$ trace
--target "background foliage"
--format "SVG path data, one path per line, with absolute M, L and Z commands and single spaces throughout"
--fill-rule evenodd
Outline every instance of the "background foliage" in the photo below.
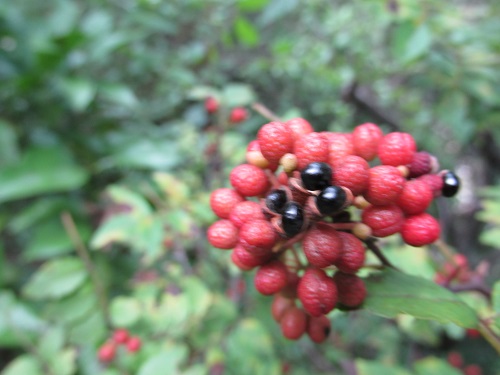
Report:
M 334 333 L 328 343 L 318 347 L 305 340 L 286 343 L 269 314 L 270 300 L 255 293 L 250 275 L 243 275 L 231 265 L 226 253 L 209 248 L 203 233 L 214 218 L 208 206 L 209 190 L 227 184 L 227 171 L 244 160 L 244 147 L 266 120 L 254 111 L 250 119 L 237 127 L 215 130 L 226 122 L 224 112 L 217 120 L 206 115 L 202 101 L 208 94 L 218 98 L 226 110 L 260 101 L 284 118 L 303 115 L 319 130 L 347 131 L 363 121 L 378 122 L 385 130 L 411 131 L 421 147 L 437 155 L 445 168 L 454 168 L 463 180 L 463 190 L 453 202 L 439 203 L 435 208 L 444 226 L 444 239 L 476 265 L 481 261 L 491 268 L 487 281 L 492 287 L 500 272 L 498 182 L 500 150 L 500 5 L 497 1 L 381 0 L 358 1 L 226 0 L 57 0 L 0 2 L 0 348 L 2 375 L 139 374 L 264 374 L 342 373 L 351 374 L 459 374 L 444 361 L 450 351 L 460 351 L 467 362 L 481 364 L 484 374 L 499 374 L 499 358 L 483 339 L 471 339 L 459 325 L 419 319 L 437 317 L 412 312 L 417 318 L 369 305 L 370 311 L 395 318 L 389 321 L 364 311 L 332 314 Z M 437 252 L 403 247 L 393 239 L 383 245 L 391 259 L 412 274 L 431 279 L 442 261 Z M 144 341 L 142 350 L 131 356 L 122 351 L 111 367 L 99 363 L 95 353 L 115 327 L 126 327 Z M 500 313 L 500 288 L 496 283 L 491 307 L 474 293 L 458 294 L 481 318 Z M 471 326 L 470 318 L 461 316 L 454 323 Z M 439 321 L 451 320 L 444 306 Z

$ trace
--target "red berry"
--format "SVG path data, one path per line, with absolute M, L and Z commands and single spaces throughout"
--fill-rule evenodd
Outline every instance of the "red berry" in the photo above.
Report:
M 430 154 L 424 151 L 420 151 L 415 153 L 414 154 L 411 162 L 408 167 L 409 167 L 409 177 L 414 178 L 430 173 L 435 169 L 436 171 L 439 166 L 436 158 Z
M 207 233 L 207 237 L 210 244 L 215 247 L 221 249 L 231 249 L 237 244 L 238 240 L 238 230 L 231 221 L 223 219 L 217 221 L 211 225 L 208 229 Z
M 250 270 L 256 267 L 264 264 L 268 262 L 272 257 L 272 253 L 267 253 L 263 255 L 257 255 L 250 253 L 238 243 L 231 254 L 231 258 L 234 264 L 240 269 L 245 271 Z
M 205 101 L 204 106 L 205 104 L 205 108 L 208 113 L 214 113 L 218 110 L 219 106 L 219 104 L 217 100 L 213 97 L 208 97 Z
M 229 218 L 232 223 L 239 229 L 245 222 L 252 220 L 266 220 L 260 204 L 252 201 L 243 201 L 236 204 L 233 208 L 230 214 Z
M 335 262 L 335 266 L 341 271 L 347 273 L 354 273 L 358 271 L 363 265 L 365 261 L 365 255 L 366 251 L 364 246 L 360 239 L 353 235 L 349 233 L 345 232 L 338 232 L 338 236 L 342 239 L 342 250 L 340 258 Z
M 328 162 L 329 154 L 329 148 L 327 139 L 320 133 L 313 132 L 308 134 L 303 135 L 295 141 L 293 153 L 297 156 L 298 162 L 298 169 L 301 170 L 305 168 L 309 164 L 315 162 Z
M 467 366 L 463 368 L 463 371 L 464 375 L 482 375 L 482 368 L 475 364 L 470 364 L 472 365 L 467 365 Z
M 402 211 L 397 205 L 389 205 L 385 206 L 371 206 L 362 211 L 362 222 L 367 225 L 372 229 L 372 234 L 377 237 L 387 237 L 400 231 L 404 221 L 404 216 Z
M 416 247 L 426 245 L 432 243 L 438 239 L 440 235 L 440 226 L 438 221 L 432 216 L 426 213 L 422 213 L 420 214 L 411 216 L 406 219 L 401 230 L 402 237 L 405 243 Z
M 369 202 L 376 205 L 386 205 L 392 203 L 397 199 L 404 187 L 405 181 L 400 172 L 395 166 L 381 165 L 380 166 L 376 166 L 370 169 L 369 174 L 368 187 L 364 194 L 365 199 Z
M 349 274 L 341 272 L 337 272 L 333 278 L 336 284 L 338 292 L 338 301 L 344 305 L 350 307 L 354 307 L 358 306 L 363 302 L 365 298 L 367 293 L 365 285 L 362 279 L 357 276 L 353 274 Z
M 132 353 L 140 350 L 142 343 L 140 338 L 135 336 L 133 336 L 129 338 L 126 344 L 127 350 Z
M 241 164 L 232 170 L 229 177 L 231 184 L 236 190 L 239 193 L 244 196 L 254 196 L 263 195 L 268 190 L 270 185 L 267 176 L 263 170 L 251 164 Z
M 408 215 L 412 215 L 424 212 L 429 206 L 433 199 L 433 194 L 428 184 L 420 180 L 411 180 L 406 182 L 402 191 L 395 203 L 402 209 L 404 213 Z
M 360 195 L 366 190 L 369 180 L 369 165 L 366 160 L 358 156 L 353 155 L 344 157 L 338 161 L 333 168 L 334 170 L 332 181 L 333 185 L 336 185 L 348 188 L 352 193 L 354 195 Z
M 372 123 L 366 123 L 358 126 L 354 129 L 353 133 L 353 145 L 355 153 L 366 160 L 369 161 L 373 160 L 377 155 L 378 147 L 379 143 L 383 136 L 382 130 L 376 125 Z
M 295 303 L 293 299 L 287 298 L 283 296 L 280 294 L 275 294 L 271 307 L 272 316 L 276 322 L 280 322 L 281 318 L 282 318 L 284 313 L 289 309 L 293 307 L 295 307 Z
M 267 295 L 271 295 L 276 293 L 286 286 L 287 282 L 287 278 L 288 274 L 286 265 L 278 260 L 274 260 L 264 265 L 260 266 L 255 276 L 254 281 L 255 286 L 258 291 L 262 294 Z
M 441 176 L 434 174 L 427 174 L 421 176 L 417 178 L 417 180 L 425 182 L 430 188 L 433 193 L 434 197 L 437 197 L 441 195 L 441 191 L 443 187 L 443 180 Z
M 335 167 L 337 162 L 342 163 L 342 161 L 345 157 L 350 155 L 354 155 L 354 147 L 352 141 L 352 134 L 329 132 L 323 132 L 324 136 L 327 138 L 329 146 L 329 164 Z
M 475 339 L 481 336 L 481 334 L 479 330 L 475 329 L 467 329 L 466 331 L 467 337 L 474 339 Z
M 289 120 L 285 123 L 289 130 L 292 132 L 294 140 L 300 138 L 302 135 L 312 133 L 314 130 L 310 123 L 306 120 L 302 118 L 295 118 L 290 120 Z
M 307 333 L 311 340 L 316 343 L 321 343 L 327 339 L 330 333 L 331 329 L 331 323 L 329 319 L 324 315 L 317 317 L 310 317 L 308 321 L 307 329 Z
M 242 107 L 235 107 L 237 108 L 233 108 L 231 112 L 229 117 L 229 121 L 232 123 L 237 123 L 245 121 L 248 117 L 248 113 L 246 109 Z
M 303 335 L 307 328 L 307 322 L 308 318 L 306 314 L 303 310 L 296 307 L 292 307 L 285 312 L 282 317 L 280 321 L 281 330 L 284 337 L 291 340 L 297 340 Z
M 467 268 L 468 266 L 468 260 L 465 255 L 461 254 L 455 254 L 453 257 L 454 260 L 457 267 L 462 268 Z
M 455 351 L 450 351 L 447 356 L 447 360 L 450 365 L 456 368 L 458 368 L 460 369 L 463 365 L 464 364 L 462 356 L 459 352 Z
M 259 129 L 257 137 L 263 156 L 271 163 L 278 164 L 282 156 L 293 151 L 294 139 L 293 134 L 285 124 L 280 122 L 275 121 L 266 124 Z
M 244 200 L 244 198 L 233 189 L 225 188 L 220 188 L 215 190 L 211 193 L 210 200 L 210 205 L 214 213 L 220 218 L 224 219 L 228 219 L 231 211 L 235 205 Z
M 247 251 L 256 255 L 261 256 L 271 252 L 271 249 L 274 245 L 277 239 L 277 235 L 271 223 L 265 220 L 252 220 L 244 223 L 240 229 L 240 243 Z
M 335 230 L 325 225 L 318 224 L 317 226 L 309 230 L 303 240 L 303 250 L 310 264 L 319 268 L 323 268 L 333 264 L 336 262 L 340 255 L 342 250 L 342 241 Z
M 108 342 L 104 344 L 98 349 L 98 358 L 101 362 L 106 363 L 112 362 L 115 357 L 116 353 L 116 347 L 114 343 Z
M 334 282 L 322 269 L 312 268 L 308 268 L 300 280 L 297 291 L 298 296 L 305 310 L 311 315 L 315 317 L 329 313 L 334 308 L 337 301 L 337 290 Z
M 113 333 L 113 341 L 118 344 L 122 344 L 126 343 L 129 338 L 129 334 L 128 330 L 124 329 L 116 329 Z
M 413 156 L 417 149 L 416 144 L 413 138 L 410 134 L 401 132 L 394 132 L 388 134 L 383 137 L 379 144 L 378 151 L 378 155 L 382 163 L 382 164 L 396 166 L 403 165 L 407 165 L 412 162 Z

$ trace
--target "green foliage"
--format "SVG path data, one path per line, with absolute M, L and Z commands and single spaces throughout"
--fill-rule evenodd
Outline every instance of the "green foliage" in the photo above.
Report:
M 435 153 L 447 168 L 465 153 L 478 151 L 485 136 L 500 144 L 499 116 L 500 82 L 498 71 L 500 10 L 497 2 L 389 1 L 206 0 L 40 1 L 0 2 L 0 221 L 0 349 L 7 349 L 0 365 L 1 375 L 211 374 L 222 365 L 229 374 L 279 374 L 289 365 L 291 374 L 343 372 L 350 363 L 361 374 L 456 374 L 442 359 L 446 354 L 443 335 L 457 344 L 466 335 L 461 327 L 476 327 L 478 318 L 493 320 L 495 333 L 500 332 L 499 283 L 494 284 L 492 306 L 478 302 L 478 295 L 461 293 L 460 298 L 429 281 L 436 271 L 436 255 L 428 249 L 414 249 L 392 240 L 382 242 L 388 258 L 404 271 L 365 272 L 370 296 L 361 312 L 333 312 L 333 345 L 313 346 L 306 340 L 285 342 L 269 313 L 270 300 L 257 296 L 251 282 L 230 264 L 228 253 L 212 250 L 205 240 L 205 229 L 215 218 L 209 207 L 209 191 L 223 185 L 230 168 L 244 160 L 246 145 L 266 119 L 253 111 L 249 120 L 235 127 L 226 124 L 230 108 L 262 102 L 283 118 L 306 116 L 318 130 L 345 131 L 364 121 L 376 121 L 387 130 L 411 131 L 421 147 Z M 472 249 L 482 256 L 488 247 L 498 248 L 500 211 L 497 176 L 492 168 L 491 187 L 485 194 L 477 218 L 486 224 L 478 237 L 486 249 Z M 144 341 L 142 350 L 131 356 L 120 346 L 116 361 L 108 366 L 99 362 L 95 353 L 117 327 L 125 327 Z M 211 95 L 222 104 L 217 116 L 208 116 L 202 102 Z M 409 359 L 416 349 L 417 341 L 432 356 L 413 362 Z M 495 375 L 495 356 L 484 350 L 489 366 L 484 373 Z

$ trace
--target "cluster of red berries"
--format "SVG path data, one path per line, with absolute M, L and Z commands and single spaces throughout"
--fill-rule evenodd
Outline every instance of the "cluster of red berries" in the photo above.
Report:
M 452 262 L 445 262 L 442 267 L 438 271 L 435 276 L 434 281 L 439 284 L 448 285 L 454 283 L 460 283 L 458 284 L 469 282 L 472 277 L 473 272 L 470 268 L 467 258 L 462 254 L 454 254 Z
M 211 208 L 220 219 L 210 226 L 207 233 L 209 242 L 215 247 L 222 249 L 233 249 L 231 256 L 233 263 L 244 271 L 258 267 L 254 281 L 256 289 L 264 295 L 274 295 L 273 315 L 280 324 L 285 338 L 296 339 L 306 332 L 313 341 L 320 342 L 326 338 L 331 322 L 325 317 L 334 307 L 355 308 L 362 303 L 366 295 L 365 284 L 356 274 L 365 262 L 365 247 L 363 241 L 373 241 L 373 237 L 385 237 L 399 232 L 406 243 L 415 246 L 430 244 L 440 236 L 440 229 L 438 221 L 425 211 L 435 196 L 453 196 L 459 188 L 459 179 L 450 171 L 437 172 L 437 159 L 425 152 L 417 152 L 415 142 L 410 134 L 397 132 L 384 135 L 377 125 L 368 123 L 357 126 L 352 133 L 315 132 L 309 122 L 300 117 L 286 122 L 275 121 L 266 124 L 259 130 L 257 138 L 247 146 L 246 163 L 233 168 L 229 177 L 232 188 L 221 188 L 212 192 L 210 200 Z M 353 206 L 361 210 L 360 221 L 352 220 Z M 369 163 L 378 157 L 382 164 L 370 167 Z M 298 254 L 296 247 L 300 242 L 303 254 Z M 301 257 L 307 259 L 307 264 L 301 263 Z M 296 299 L 300 300 L 300 308 L 296 304 Z
M 234 124 L 239 123 L 245 121 L 248 117 L 248 111 L 243 107 L 234 107 L 231 111 L 228 118 L 229 122 Z M 205 101 L 204 106 L 207 113 L 212 114 L 216 113 L 219 109 L 219 102 L 213 97 L 208 97 Z
M 465 365 L 463 357 L 460 353 L 455 351 L 448 352 L 447 360 L 450 365 L 462 371 L 464 375 L 482 375 L 482 371 L 481 367 L 476 364 L 471 364 Z
M 116 329 L 113 333 L 111 337 L 98 349 L 98 357 L 101 362 L 106 363 L 110 363 L 115 359 L 118 347 L 118 346 L 123 345 L 129 353 L 134 353 L 140 350 L 142 343 L 140 338 L 136 336 L 131 336 L 126 329 Z

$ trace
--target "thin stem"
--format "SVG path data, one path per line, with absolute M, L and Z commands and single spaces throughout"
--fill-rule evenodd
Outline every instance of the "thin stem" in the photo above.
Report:
M 451 291 L 456 293 L 460 292 L 469 291 L 475 291 L 482 294 L 484 296 L 489 300 L 491 300 L 491 289 L 485 284 L 483 280 L 477 277 L 473 277 L 469 282 L 453 285 L 442 285 Z
M 374 254 L 381 262 L 382 264 L 386 266 L 397 270 L 397 269 L 385 256 L 375 243 L 374 239 L 371 238 L 364 241 L 366 245 Z
M 61 219 L 64 227 L 78 255 L 82 260 L 87 271 L 92 281 L 93 286 L 98 299 L 99 306 L 104 319 L 108 327 L 111 327 L 110 319 L 109 315 L 108 302 L 101 279 L 100 279 L 89 254 L 89 251 L 85 245 L 80 235 L 73 219 L 69 212 L 63 212 L 61 215 Z
M 482 335 L 499 354 L 500 354 L 500 336 L 499 338 L 488 325 L 487 323 L 481 320 L 480 321 L 478 329 L 479 331 Z
M 358 222 L 343 222 L 345 223 L 339 222 L 341 223 L 323 223 L 322 225 L 330 227 L 333 229 L 338 230 L 346 230 L 351 231 L 357 223 Z
M 262 116 L 267 119 L 271 121 L 282 121 L 279 117 L 268 108 L 264 105 L 261 103 L 253 103 L 252 108 Z
M 438 239 L 438 240 L 434 242 L 434 244 L 439 251 L 448 261 L 456 266 L 457 266 L 457 264 L 454 256 L 454 252 L 445 242 L 440 239 Z

